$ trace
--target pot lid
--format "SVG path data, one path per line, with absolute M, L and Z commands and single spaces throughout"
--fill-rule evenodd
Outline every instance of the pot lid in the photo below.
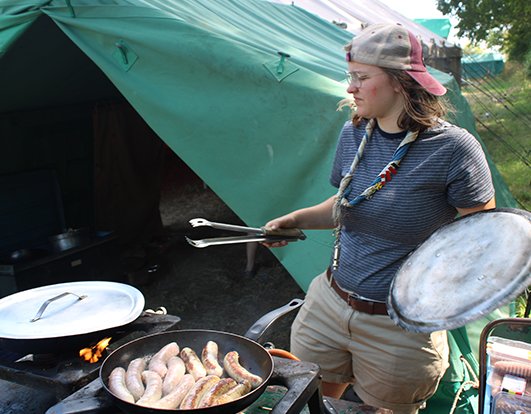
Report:
M 142 313 L 145 302 L 142 292 L 131 286 L 115 282 L 101 281 L 85 281 L 50 285 L 22 291 L 0 299 L 0 319 L 2 323 L 0 327 L 0 338 L 13 339 L 41 339 L 70 336 L 95 332 L 124 325 L 133 321 Z
M 520 294 L 531 284 L 531 214 L 523 210 L 513 209 L 493 209 L 472 214 L 459 218 L 435 231 L 432 235 L 408 256 L 399 269 L 391 285 L 387 305 L 390 316 L 399 325 L 408 330 L 415 332 L 427 332 L 452 329 L 462 326 L 494 310 L 516 298 Z

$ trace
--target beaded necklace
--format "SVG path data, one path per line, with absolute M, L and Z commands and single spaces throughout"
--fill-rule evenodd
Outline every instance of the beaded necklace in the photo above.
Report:
M 340 244 L 340 235 L 341 227 L 340 214 L 341 206 L 349 208 L 373 197 L 375 193 L 383 188 L 387 182 L 391 181 L 393 175 L 396 175 L 401 162 L 407 153 L 411 145 L 418 138 L 418 131 L 414 132 L 408 131 L 405 137 L 400 143 L 394 153 L 391 160 L 383 169 L 368 187 L 360 194 L 350 201 L 347 199 L 352 190 L 351 183 L 355 169 L 356 169 L 363 155 L 366 145 L 371 137 L 376 123 L 376 119 L 370 119 L 367 123 L 364 135 L 357 150 L 356 154 L 347 174 L 342 179 L 339 186 L 333 211 L 333 215 L 336 226 L 334 233 L 335 239 L 332 269 L 336 270 L 339 264 Z

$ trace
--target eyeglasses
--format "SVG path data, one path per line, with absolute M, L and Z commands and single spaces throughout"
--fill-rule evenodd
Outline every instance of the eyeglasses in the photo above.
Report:
M 363 82 L 373 77 L 374 77 L 385 74 L 384 72 L 377 73 L 369 75 L 367 74 L 359 74 L 356 72 L 352 72 L 346 71 L 345 73 L 347 82 L 348 84 L 353 86 L 357 88 L 361 87 Z

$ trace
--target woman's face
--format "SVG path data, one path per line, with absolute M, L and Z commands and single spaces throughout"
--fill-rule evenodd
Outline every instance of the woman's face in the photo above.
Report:
M 395 117 L 397 121 L 404 106 L 403 99 L 399 88 L 393 81 L 388 74 L 383 71 L 380 67 L 354 62 L 348 62 L 348 69 L 353 79 L 347 88 L 347 92 L 353 95 L 357 109 L 357 113 L 364 118 L 370 118 L 383 119 Z

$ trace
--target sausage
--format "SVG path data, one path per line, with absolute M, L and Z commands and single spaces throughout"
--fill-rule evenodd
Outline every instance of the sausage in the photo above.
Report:
M 112 393 L 117 397 L 125 401 L 130 403 L 134 403 L 135 399 L 131 393 L 127 388 L 125 382 L 125 378 L 126 372 L 124 368 L 120 367 L 115 367 L 112 371 L 109 376 L 109 388 Z
M 174 356 L 169 359 L 167 365 L 168 369 L 166 375 L 163 380 L 162 391 L 163 395 L 169 394 L 176 385 L 180 382 L 183 377 L 185 373 L 185 365 L 182 359 L 178 356 Z
M 199 379 L 186 395 L 182 401 L 180 405 L 180 409 L 190 409 L 197 408 L 202 398 L 207 391 L 216 383 L 221 379 L 214 375 L 209 375 Z
M 239 360 L 239 355 L 237 351 L 231 351 L 226 354 L 224 358 L 224 366 L 226 371 L 228 375 L 240 383 L 246 380 L 251 383 L 252 389 L 257 387 L 264 381 L 260 376 L 252 374 L 242 366 L 240 365 Z
M 207 374 L 205 369 L 202 363 L 196 353 L 190 348 L 186 347 L 181 350 L 180 355 L 185 364 L 187 371 L 194 376 L 194 378 L 196 381 L 206 376 Z
M 177 409 L 185 396 L 195 384 L 195 380 L 191 374 L 185 374 L 180 381 L 169 394 L 166 395 L 159 400 L 150 405 L 150 407 L 155 408 L 173 409 Z
M 249 392 L 252 388 L 250 382 L 245 379 L 243 382 L 230 389 L 229 391 L 222 395 L 214 401 L 213 405 L 217 405 L 224 404 L 237 399 L 243 396 Z
M 143 358 L 136 358 L 130 362 L 126 371 L 125 378 L 125 384 L 130 393 L 133 395 L 135 401 L 141 398 L 145 390 L 141 374 L 145 370 L 146 364 L 146 360 Z
M 160 375 L 163 379 L 167 372 L 167 362 L 170 358 L 179 354 L 179 347 L 176 342 L 172 342 L 162 347 L 158 352 L 154 354 L 149 362 L 148 370 L 156 372 Z
M 203 364 L 208 375 L 216 375 L 221 377 L 223 373 L 223 369 L 218 361 L 218 344 L 213 341 L 208 341 L 202 351 L 201 358 Z
M 146 385 L 145 391 L 141 398 L 135 403 L 138 405 L 148 407 L 156 401 L 161 400 L 162 392 L 162 379 L 158 373 L 150 370 L 147 370 L 142 372 L 142 377 Z
M 197 408 L 203 408 L 212 406 L 219 397 L 226 393 L 237 385 L 236 381 L 231 378 L 222 378 L 209 389 L 203 396 Z

